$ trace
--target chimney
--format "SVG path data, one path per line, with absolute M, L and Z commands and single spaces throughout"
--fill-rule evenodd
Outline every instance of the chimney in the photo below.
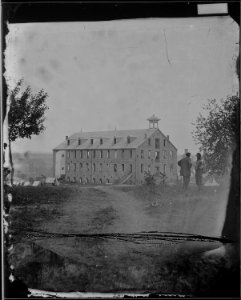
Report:
M 78 141 L 78 145 L 81 145 L 81 139 L 79 137 Z
M 166 137 L 169 142 L 169 135 L 166 136 Z
M 67 135 L 66 138 L 67 145 L 71 144 L 70 143 L 70 141 Z
M 127 136 L 127 144 L 131 143 L 130 142 L 130 136 Z
M 188 153 L 188 149 L 185 149 L 185 154 Z

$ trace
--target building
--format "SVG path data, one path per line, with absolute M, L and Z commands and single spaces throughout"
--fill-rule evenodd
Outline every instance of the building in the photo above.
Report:
M 54 169 L 54 177 L 64 177 L 67 181 L 83 183 L 103 184 L 114 183 L 127 183 L 140 184 L 145 182 L 144 177 L 144 173 L 149 171 L 152 174 L 157 174 L 164 173 L 167 177 L 167 181 L 173 181 L 177 179 L 177 149 L 171 142 L 168 135 L 166 136 L 162 133 L 158 127 L 158 123 L 159 119 L 154 115 L 148 119 L 149 125 L 149 129 L 127 130 L 118 130 L 98 132 L 81 132 L 74 134 L 70 137 L 66 136 L 66 140 L 53 149 Z

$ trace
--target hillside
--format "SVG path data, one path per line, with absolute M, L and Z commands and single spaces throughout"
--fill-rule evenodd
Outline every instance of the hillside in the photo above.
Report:
M 31 177 L 35 178 L 34 177 L 42 175 L 49 177 L 53 176 L 53 158 L 52 153 L 30 152 L 26 152 L 24 153 L 13 153 L 13 160 L 15 171 L 15 177 L 22 179 L 28 180 Z

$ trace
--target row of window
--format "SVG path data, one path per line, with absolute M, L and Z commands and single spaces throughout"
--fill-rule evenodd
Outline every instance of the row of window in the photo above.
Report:
M 166 174 L 167 168 L 166 164 L 163 164 L 163 171 L 161 171 L 165 174 Z M 158 173 L 160 172 L 160 168 L 159 166 L 155 166 L 155 172 Z M 169 169 L 171 173 L 174 171 L 173 165 L 170 165 Z M 144 166 L 145 165 L 141 164 L 141 173 L 144 173 L 145 169 L 144 171 Z M 149 164 L 146 171 L 148 172 L 151 172 L 151 167 Z
M 97 171 L 97 166 L 94 162 L 94 164 L 92 164 L 92 171 L 95 172 Z M 103 171 L 103 165 L 101 162 L 98 167 L 98 171 L 101 172 Z M 126 167 L 125 164 L 121 164 L 121 171 L 124 172 L 125 172 Z M 118 168 L 117 164 L 114 164 L 113 167 L 113 171 L 116 172 L 117 172 Z M 163 173 L 166 173 L 167 169 L 167 168 L 166 164 L 163 164 Z M 155 170 L 157 173 L 160 172 L 160 167 L 156 165 Z M 144 166 L 142 163 L 140 169 L 142 174 L 144 171 Z M 73 165 L 74 166 L 73 171 L 76 171 L 77 165 L 75 162 Z M 151 172 L 151 165 L 148 165 L 147 170 L 149 172 Z M 83 165 L 81 162 L 79 165 L 79 169 L 80 171 L 83 167 Z M 88 172 L 89 170 L 89 165 L 90 164 L 86 163 L 86 168 Z M 70 164 L 67 164 L 67 171 L 70 171 Z M 129 167 L 129 171 L 132 172 L 132 164 L 130 164 Z M 173 165 L 170 165 L 170 172 L 173 172 Z M 107 167 L 110 167 L 110 165 L 106 163 Z
M 160 149 L 160 139 L 159 138 L 155 138 L 155 147 L 156 149 Z M 151 142 L 151 138 L 148 138 L 148 146 L 152 146 Z M 164 139 L 163 142 L 163 146 L 166 147 L 166 139 Z
M 158 160 L 156 161 L 160 160 L 160 151 L 155 151 L 155 160 Z M 163 159 L 169 158 L 168 157 L 168 152 L 167 150 L 163 150 Z M 174 158 L 174 152 L 171 150 L 169 150 L 169 156 L 172 161 Z M 144 157 L 144 150 L 141 150 L 141 159 L 145 158 Z M 151 152 L 152 151 L 148 150 L 148 159 L 152 158 L 151 157 Z
M 101 177 L 100 179 L 93 178 L 92 181 L 88 178 L 84 178 L 80 177 L 78 180 L 79 183 L 82 184 L 86 184 L 90 183 L 99 184 L 108 183 L 106 184 L 110 183 L 110 180 L 108 178 L 105 180 L 104 181 Z M 73 182 L 77 182 L 77 178 L 75 177 L 73 177 Z M 71 182 L 69 181 L 71 181 L 70 177 L 67 177 L 67 181 Z
M 127 144 L 130 144 L 131 142 L 131 137 L 129 136 L 127 136 Z M 113 139 L 113 144 L 117 144 L 117 139 L 115 136 Z M 99 140 L 99 144 L 102 145 L 103 143 L 103 138 L 100 138 Z M 92 137 L 90 140 L 90 144 L 92 145 L 94 144 L 94 140 Z M 78 141 L 78 145 L 81 145 L 82 140 L 79 138 Z M 69 146 L 70 142 L 68 139 L 68 144 Z
M 159 138 L 155 138 L 155 147 L 156 149 L 160 149 L 160 140 Z M 117 139 L 118 138 L 114 137 L 113 142 L 113 144 L 116 144 L 117 143 Z M 94 144 L 94 140 L 92 137 L 90 140 L 90 144 L 92 145 Z M 100 145 L 104 144 L 103 143 L 103 138 L 100 138 L 99 141 Z M 131 139 L 128 135 L 127 140 L 128 145 L 131 141 Z M 148 138 L 148 145 L 151 146 L 151 138 Z M 164 139 L 163 141 L 163 145 L 165 148 L 166 144 L 166 139 Z M 78 145 L 81 145 L 81 139 L 78 139 Z M 70 141 L 68 138 L 67 143 L 69 145 L 70 145 Z
M 92 158 L 103 158 L 103 150 L 91 150 L 93 151 L 88 150 L 73 150 L 73 157 L 76 158 L 77 158 L 77 151 L 79 151 L 79 157 L 83 159 L 83 155 L 84 151 L 86 151 L 86 157 L 89 159 L 92 151 Z M 160 160 L 160 151 L 155 151 L 155 160 Z M 163 150 L 163 159 L 169 158 L 168 157 L 168 152 L 167 150 Z M 171 150 L 169 150 L 169 156 L 172 161 L 174 157 L 174 152 Z M 141 150 L 141 159 L 145 159 L 144 150 Z M 150 150 L 148 150 L 147 154 L 149 160 L 151 157 L 151 155 L 152 151 Z M 110 158 L 110 150 L 107 150 L 106 153 L 106 158 Z M 114 158 L 117 159 L 118 157 L 118 153 L 116 149 L 114 152 Z M 121 157 L 123 160 L 125 151 L 123 148 L 121 151 Z M 126 150 L 129 151 L 129 156 L 131 159 L 133 155 L 132 150 Z M 68 151 L 68 158 L 72 157 L 71 156 L 71 151 Z M 64 153 L 63 156 L 64 158 Z
M 92 152 L 92 158 L 103 158 L 103 150 L 95 150 L 89 151 L 91 150 L 73 150 L 73 157 L 76 158 L 77 158 L 77 151 L 79 151 L 79 157 L 82 158 L 84 157 L 84 151 L 86 152 L 86 153 L 85 157 L 90 158 Z M 106 158 L 110 158 L 110 150 L 106 150 Z M 129 152 L 129 156 L 131 159 L 133 155 L 133 151 L 132 150 L 128 150 Z M 125 152 L 124 148 L 121 152 L 121 157 L 124 158 L 124 150 Z M 114 158 L 117 158 L 117 150 L 115 150 L 114 153 Z M 67 155 L 69 159 L 71 155 L 70 156 L 71 151 L 69 150 Z M 61 156 L 64 157 L 64 154 Z
M 92 165 L 92 171 L 95 172 L 97 171 L 97 166 L 94 162 Z M 102 172 L 103 168 L 103 164 L 101 162 L 98 167 L 98 171 L 101 172 Z M 124 173 L 125 170 L 125 166 L 126 168 L 125 164 L 121 164 L 121 169 Z M 77 169 L 77 165 L 75 162 L 73 165 L 73 171 L 76 171 Z M 113 167 L 114 172 L 117 172 L 117 164 L 114 164 Z M 90 164 L 86 163 L 86 170 L 88 171 L 90 170 L 89 165 Z M 79 169 L 80 171 L 83 167 L 83 163 L 80 163 L 79 165 Z M 70 171 L 70 164 L 67 164 L 67 171 Z M 130 164 L 129 167 L 129 171 L 132 172 L 132 164 Z M 110 167 L 110 165 L 108 164 L 105 165 L 108 167 Z

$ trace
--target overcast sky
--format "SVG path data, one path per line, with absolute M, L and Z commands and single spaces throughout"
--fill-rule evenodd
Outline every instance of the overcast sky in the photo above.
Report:
M 239 33 L 237 25 L 230 17 L 219 17 L 176 19 L 146 19 L 98 22 L 44 23 L 10 24 L 5 55 L 6 77 L 11 89 L 21 77 L 35 92 L 43 88 L 48 94 L 47 104 L 49 108 L 46 114 L 45 132 L 38 136 L 33 136 L 31 140 L 17 140 L 13 145 L 13 151 L 40 151 L 49 152 L 69 135 L 79 131 L 92 131 L 122 129 L 139 129 L 148 128 L 147 118 L 154 113 L 160 118 L 159 127 L 164 134 L 169 134 L 171 140 L 182 154 L 187 147 L 192 153 L 198 151 L 191 136 L 192 125 L 201 109 L 202 104 L 210 98 L 224 98 L 228 95 L 236 94 L 238 90 L 238 81 L 234 71 L 238 52 Z

